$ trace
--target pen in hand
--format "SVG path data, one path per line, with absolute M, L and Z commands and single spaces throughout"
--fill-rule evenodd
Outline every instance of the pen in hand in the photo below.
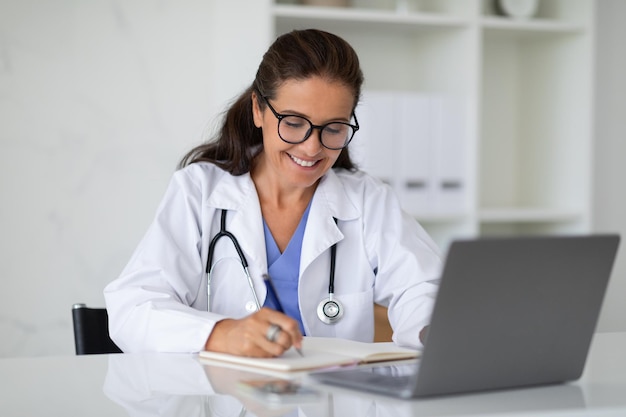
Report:
M 271 296 L 273 297 L 278 311 L 285 313 L 279 298 L 278 299 L 278 294 L 269 275 L 270 274 L 263 274 L 263 277 L 266 284 L 267 289 Z M 301 349 L 294 346 L 295 350 L 297 351 L 300 356 L 304 356 Z

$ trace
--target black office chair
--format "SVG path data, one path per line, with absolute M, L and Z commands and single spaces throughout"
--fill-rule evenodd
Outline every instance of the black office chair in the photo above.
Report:
M 118 346 L 110 339 L 108 328 L 108 315 L 105 308 L 89 308 L 84 304 L 74 304 L 72 308 L 72 314 L 76 355 L 113 353 L 122 353 Z

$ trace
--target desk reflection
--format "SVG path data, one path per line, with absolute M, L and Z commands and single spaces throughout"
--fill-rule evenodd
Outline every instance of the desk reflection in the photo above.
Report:
M 107 397 L 124 408 L 131 417 L 165 416 L 190 416 L 303 417 L 357 416 L 372 417 L 407 417 L 411 415 L 410 402 L 376 397 L 361 393 L 349 391 L 328 389 L 320 390 L 320 396 L 314 400 L 308 400 L 302 404 L 276 405 L 260 401 L 247 396 L 237 388 L 238 381 L 249 379 L 267 379 L 267 376 L 247 371 L 218 366 L 201 364 L 195 355 L 120 354 L 122 355 L 110 355 L 103 390 Z

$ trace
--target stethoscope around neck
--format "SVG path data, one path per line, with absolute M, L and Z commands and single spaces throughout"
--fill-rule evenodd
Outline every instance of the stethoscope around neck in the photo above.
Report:
M 206 266 L 207 282 L 207 308 L 210 312 L 210 304 L 211 276 L 213 265 L 213 259 L 215 247 L 220 238 L 225 237 L 230 239 L 237 253 L 244 271 L 247 281 L 253 295 L 257 310 L 260 310 L 261 306 L 251 277 L 249 272 L 248 263 L 236 237 L 231 233 L 226 230 L 226 217 L 227 211 L 222 208 L 221 215 L 220 230 L 210 241 Z M 342 305 L 334 296 L 334 283 L 336 256 L 336 243 L 329 248 L 331 253 L 329 279 L 328 296 L 319 303 L 317 309 L 317 316 L 324 324 L 334 324 L 343 316 L 344 310 Z M 334 222 L 337 223 L 336 217 Z

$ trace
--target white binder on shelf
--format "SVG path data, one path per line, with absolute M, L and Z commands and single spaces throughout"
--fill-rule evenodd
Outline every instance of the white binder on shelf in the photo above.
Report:
M 432 127 L 432 138 L 434 145 L 434 166 L 433 170 L 434 176 L 434 208 L 437 213 L 445 215 L 453 215 L 464 214 L 468 209 L 467 153 L 468 149 L 467 140 L 467 119 L 466 101 L 459 97 L 444 95 L 432 95 L 431 99 Z
M 464 99 L 441 94 L 412 92 L 374 91 L 364 91 L 357 110 L 357 115 L 361 128 L 350 146 L 351 154 L 356 163 L 364 170 L 390 184 L 396 192 L 404 209 L 414 216 L 431 216 L 464 215 L 468 209 L 467 174 L 467 142 L 466 103 Z
M 395 185 L 394 171 L 396 139 L 394 129 L 394 93 L 381 91 L 364 91 L 356 112 L 360 128 L 350 145 L 351 156 L 361 169 L 372 175 L 393 186 Z
M 427 215 L 432 213 L 433 207 L 433 168 L 432 164 L 433 144 L 431 138 L 431 125 L 430 100 L 428 95 L 424 93 L 407 93 L 397 93 L 396 100 L 397 109 L 396 114 L 397 120 L 395 124 L 399 131 L 397 136 L 398 140 L 397 189 L 402 204 L 406 211 L 414 215 Z

